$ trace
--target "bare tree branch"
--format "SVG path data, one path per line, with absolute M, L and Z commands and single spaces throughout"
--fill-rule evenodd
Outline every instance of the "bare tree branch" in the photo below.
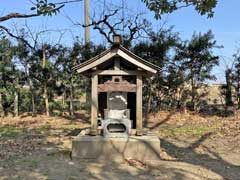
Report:
M 112 22 L 111 18 L 116 15 L 119 11 L 119 9 L 117 9 L 112 12 L 108 14 L 103 15 L 102 19 L 101 19 L 97 21 L 92 18 L 92 22 L 88 25 L 82 25 L 78 23 L 76 24 L 75 22 L 75 25 L 80 25 L 83 27 L 92 26 L 94 30 L 95 29 L 98 30 L 100 34 L 104 36 L 109 43 L 113 44 L 112 37 L 112 35 L 114 35 L 118 34 L 119 31 L 122 31 L 122 27 L 121 30 L 118 26 L 122 24 L 123 24 L 123 29 L 127 29 L 127 31 L 128 33 L 124 35 L 124 42 L 129 43 L 134 39 L 137 38 L 137 37 L 135 37 L 138 33 L 138 38 L 139 37 L 141 33 L 140 31 L 145 32 L 146 34 L 147 29 L 146 29 L 149 25 L 148 21 L 145 19 L 140 19 L 141 14 L 137 14 L 134 18 L 133 20 L 129 19 L 126 22 L 126 20 L 122 18 L 118 21 L 116 22 Z
M 17 18 L 27 18 L 32 17 L 39 16 L 39 14 L 27 14 L 29 15 L 25 14 L 13 13 L 9 13 L 11 14 L 8 14 L 4 16 L 0 17 L 0 22 L 2 22 L 10 19 Z
M 68 0 L 66 1 L 61 2 L 57 3 L 53 3 L 56 5 L 60 5 L 65 4 L 79 2 L 84 0 Z
M 0 22 L 6 21 L 11 19 L 18 18 L 27 18 L 39 16 L 44 14 L 46 12 L 40 12 L 38 13 L 32 14 L 28 14 L 12 13 L 8 14 L 4 16 L 0 17 Z M 50 10 L 49 12 L 52 11 L 52 12 L 57 11 L 64 7 L 64 5 L 62 5 L 58 7 Z
M 24 14 L 15 12 L 10 13 L 4 16 L 0 17 L 0 22 L 6 21 L 11 19 L 20 18 L 29 18 L 39 16 L 47 14 L 45 13 L 57 12 L 62 8 L 66 5 L 64 4 L 70 3 L 79 2 L 83 0 L 68 0 L 70 1 L 66 1 L 55 3 L 51 3 L 55 5 L 54 6 L 50 6 L 50 3 L 48 4 L 50 8 L 46 9 L 46 12 L 45 10 L 39 11 L 37 11 L 37 13 L 28 14 Z M 52 8 L 56 5 L 60 5 L 58 7 Z M 36 7 L 37 3 L 34 3 L 31 1 Z
M 111 13 L 106 15 L 104 15 L 103 19 L 97 21 L 93 20 L 91 21 L 93 22 L 88 25 L 82 25 L 82 27 L 84 27 L 93 26 L 93 30 L 94 29 L 98 30 L 100 34 L 101 34 L 106 38 L 108 42 L 112 44 L 113 42 L 111 38 L 111 34 L 116 34 L 116 32 L 114 28 L 117 24 L 121 24 L 123 20 L 122 20 L 114 25 L 112 26 L 109 22 L 109 18 L 113 16 L 118 13 L 118 9 L 117 9 L 115 10 Z M 109 33 L 105 32 L 103 26 L 106 25 L 109 30 Z M 104 25 L 102 26 L 100 28 L 100 25 Z
M 26 45 L 32 49 L 33 49 L 33 45 L 32 47 L 29 42 L 23 38 L 24 37 L 14 35 L 9 29 L 5 27 L 0 25 L 0 29 L 1 29 L 6 32 L 9 36 L 21 41 L 26 44 Z

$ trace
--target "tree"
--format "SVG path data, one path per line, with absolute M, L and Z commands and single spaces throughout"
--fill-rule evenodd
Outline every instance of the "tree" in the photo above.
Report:
M 156 33 L 152 33 L 149 41 L 141 42 L 137 44 L 132 48 L 134 53 L 143 58 L 149 61 L 154 64 L 158 65 L 162 70 L 155 76 L 151 78 L 147 78 L 144 83 L 145 84 L 144 89 L 144 93 L 146 98 L 145 101 L 147 101 L 147 111 L 149 112 L 155 110 L 156 107 L 161 108 L 161 103 L 171 96 L 170 94 L 171 90 L 170 83 L 173 79 L 166 77 L 172 73 L 167 70 L 170 70 L 169 66 L 171 65 L 171 58 L 169 52 L 174 49 L 180 40 L 177 33 L 172 32 L 172 28 L 164 30 L 163 29 Z
M 71 48 L 63 47 L 59 47 L 58 51 L 58 55 L 59 54 L 57 59 L 56 66 L 58 73 L 59 95 L 63 96 L 62 97 L 62 102 L 63 110 L 65 109 L 66 105 L 65 103 L 67 98 L 69 99 L 69 114 L 70 116 L 74 115 L 75 110 L 74 107 L 74 99 L 78 97 L 77 96 L 81 94 L 79 91 L 86 89 L 86 93 L 90 92 L 89 90 L 88 83 L 86 83 L 85 79 L 80 77 L 75 70 L 74 72 L 73 68 L 74 66 L 89 59 L 94 56 L 98 55 L 100 53 L 105 50 L 105 47 L 101 46 L 102 45 L 96 46 L 94 45 L 90 43 L 91 44 L 84 45 L 80 43 L 77 38 Z
M 234 62 L 232 76 L 232 85 L 234 86 L 236 94 L 237 106 L 238 109 L 240 109 L 240 55 L 238 51 L 233 57 L 234 57 Z
M 23 73 L 25 77 L 25 84 L 29 87 L 31 99 L 32 108 L 32 116 L 35 116 L 37 112 L 37 103 L 39 108 L 41 107 L 40 98 L 41 93 L 44 100 L 45 110 L 46 115 L 48 116 L 50 115 L 49 104 L 49 98 L 52 97 L 52 89 L 55 88 L 57 75 L 55 65 L 58 49 L 48 44 L 43 44 L 39 46 L 39 44 L 34 50 L 25 45 L 21 40 L 16 48 L 16 57 L 19 63 L 21 64 Z
M 14 96 L 16 89 L 14 85 L 16 85 L 14 82 L 16 78 L 15 78 L 18 72 L 16 71 L 15 70 L 15 66 L 12 60 L 13 58 L 13 46 L 12 44 L 7 38 L 3 37 L 0 40 L 0 116 L 4 116 L 7 112 L 8 111 L 10 111 L 12 102 L 14 101 Z
M 225 113 L 227 113 L 228 109 L 229 109 L 233 108 L 235 103 L 235 99 L 234 99 L 235 97 L 238 103 L 238 87 L 240 86 L 239 83 L 239 77 L 238 66 L 239 60 L 238 53 L 240 52 L 237 52 L 237 53 L 233 55 L 234 60 L 230 64 L 229 62 L 227 63 L 226 61 L 226 66 L 224 71 L 225 73 L 225 84 L 224 84 L 220 87 L 221 93 L 224 98 L 224 102 L 223 103 L 225 106 Z
M 49 99 L 53 97 L 51 90 L 55 88 L 57 80 L 57 76 L 58 76 L 55 66 L 56 65 L 59 51 L 59 45 L 52 46 L 52 45 L 43 43 L 39 48 L 34 54 L 38 63 L 34 66 L 33 66 L 37 72 L 35 77 L 40 83 L 42 87 L 42 94 L 44 99 L 45 109 L 45 115 L 50 116 L 49 102 L 50 100 Z
M 130 48 L 131 44 L 131 42 L 135 39 L 140 38 L 143 34 L 147 34 L 151 32 L 150 23 L 147 19 L 141 17 L 141 14 L 137 14 L 132 17 L 120 18 L 118 16 L 120 16 L 120 8 L 118 9 L 117 9 L 105 11 L 101 12 L 98 17 L 91 17 L 91 21 L 88 25 L 82 24 L 78 22 L 74 22 L 69 16 L 69 18 L 73 23 L 75 25 L 81 26 L 85 28 L 86 27 L 93 27 L 93 29 L 98 31 L 107 41 L 108 43 L 113 44 L 113 38 L 112 40 L 113 35 L 117 35 L 124 33 L 122 37 L 122 43 L 125 47 Z
M 80 0 L 76 0 L 57 2 L 58 3 L 49 2 L 49 0 L 34 0 L 36 1 L 31 1 L 33 5 L 30 9 L 33 13 L 25 14 L 16 12 L 12 12 L 2 16 L 0 16 L 0 23 L 3 22 L 13 19 L 22 19 L 35 17 L 40 16 L 50 16 L 55 15 L 60 12 L 60 11 L 66 4 L 76 2 L 82 1 Z M 3 25 L 0 25 L 0 30 L 1 30 L 9 35 L 9 36 L 14 38 L 15 39 L 22 41 L 26 44 L 31 47 L 31 45 L 22 37 L 14 34 L 10 29 Z
M 37 110 L 36 101 L 38 101 L 38 105 L 41 101 L 41 99 L 38 95 L 42 94 L 44 100 L 45 108 L 45 112 L 48 117 L 50 114 L 50 103 L 49 99 L 54 93 L 54 89 L 56 86 L 57 75 L 57 71 L 55 66 L 61 47 L 59 50 L 60 45 L 60 41 L 63 34 L 61 31 L 55 31 L 55 34 L 60 33 L 59 38 L 55 45 L 48 44 L 39 40 L 45 33 L 49 33 L 51 30 L 43 30 L 36 33 L 32 32 L 26 24 L 27 32 L 24 28 L 19 31 L 21 32 L 20 37 L 25 41 L 18 41 L 18 47 L 17 45 L 16 55 L 20 63 L 23 67 L 25 76 L 27 80 L 26 84 L 29 86 L 30 90 L 32 106 L 32 115 L 35 116 Z M 43 89 L 41 93 L 39 91 L 39 89 Z M 26 42 L 29 44 L 24 43 Z
M 36 69 L 35 67 L 38 62 L 37 61 L 34 53 L 34 49 L 33 49 L 28 46 L 22 41 L 18 41 L 18 43 L 15 47 L 15 56 L 16 62 L 14 63 L 18 63 L 22 68 L 21 67 L 22 74 L 21 74 L 24 79 L 23 84 L 29 87 L 29 91 L 31 106 L 32 117 L 36 116 L 37 111 L 36 102 L 36 96 L 37 96 L 36 92 L 38 88 L 40 85 L 36 78 L 33 78 L 37 75 L 35 75 L 38 71 L 37 67 Z M 21 37 L 24 38 L 24 36 Z
M 217 77 L 211 74 L 213 67 L 219 64 L 219 57 L 214 55 L 212 49 L 217 48 L 216 43 L 214 36 L 211 31 L 206 32 L 208 33 L 202 34 L 194 34 L 191 40 L 185 42 L 178 48 L 176 56 L 176 61 L 179 61 L 181 65 L 182 71 L 185 72 L 185 80 L 190 86 L 191 90 L 190 94 L 191 98 L 191 104 L 192 110 L 196 110 L 197 106 L 201 98 L 204 94 L 197 91 L 203 87 L 206 80 L 213 80 Z
M 233 94 L 232 90 L 233 84 L 233 77 L 232 73 L 233 73 L 231 69 L 229 69 L 229 68 L 225 70 L 225 75 L 226 83 L 223 87 L 225 94 L 225 103 L 226 107 L 232 106 L 234 105 L 233 100 Z
M 214 11 L 212 10 L 216 7 L 217 3 L 217 0 L 141 0 L 145 3 L 149 10 L 153 11 L 155 14 L 155 18 L 158 19 L 164 14 L 168 14 L 179 9 L 191 6 L 193 6 L 197 12 L 201 15 L 203 15 L 207 14 L 208 17 L 212 17 L 214 15 Z

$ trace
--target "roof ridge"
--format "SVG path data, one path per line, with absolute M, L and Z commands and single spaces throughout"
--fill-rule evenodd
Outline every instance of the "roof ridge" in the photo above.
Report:
M 99 54 L 85 61 L 84 62 L 74 66 L 72 69 L 75 70 L 79 68 L 92 62 L 102 57 L 109 52 L 110 52 L 111 48 L 109 48 Z
M 151 66 L 152 66 L 160 70 L 162 69 L 158 66 L 146 60 L 145 60 L 132 52 L 121 45 L 120 44 L 119 49 L 120 49 L 128 53 L 129 53 L 136 58 Z
M 72 68 L 74 70 L 76 70 L 88 65 L 89 64 L 90 64 L 99 59 L 103 57 L 112 51 L 112 50 L 117 49 L 116 54 L 119 55 L 118 50 L 120 50 L 124 53 L 125 53 L 137 61 L 139 61 L 139 62 L 156 70 L 157 71 L 162 69 L 158 66 L 148 61 L 147 61 L 140 57 L 135 54 L 121 45 L 117 45 L 119 46 L 112 46 L 104 51 L 98 55 L 95 56 L 84 62 L 77 65 Z

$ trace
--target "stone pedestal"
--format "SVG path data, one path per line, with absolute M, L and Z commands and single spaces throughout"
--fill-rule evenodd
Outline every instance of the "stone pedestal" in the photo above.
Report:
M 131 136 L 127 138 L 105 138 L 101 136 L 78 136 L 73 140 L 72 145 L 72 157 L 75 158 L 96 160 L 105 161 L 122 161 L 129 158 L 141 161 L 141 162 L 160 160 L 160 139 L 156 136 Z

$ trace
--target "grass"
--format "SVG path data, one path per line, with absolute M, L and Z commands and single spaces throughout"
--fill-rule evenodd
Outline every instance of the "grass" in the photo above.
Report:
M 17 127 L 13 125 L 0 125 L 0 138 L 15 138 L 22 135 L 27 132 L 27 128 Z M 32 130 L 36 133 L 40 134 L 44 134 L 49 135 L 51 130 L 55 130 L 60 129 L 58 130 L 64 131 L 76 129 L 81 128 L 79 127 L 81 126 L 72 124 L 66 125 L 61 125 L 61 126 L 57 128 L 52 126 L 48 124 L 47 124 L 36 127 Z
M 200 137 L 207 133 L 217 131 L 215 130 L 219 127 L 217 125 L 213 126 L 209 126 L 191 125 L 177 126 L 171 125 L 173 126 L 167 125 L 169 126 L 163 126 L 159 128 L 159 133 L 164 135 L 167 136 L 171 137 L 186 136 Z
M 70 125 L 61 125 L 61 128 L 67 130 L 65 129 L 69 130 L 81 128 L 81 126 L 73 124 L 68 124 Z
M 31 162 L 30 160 L 29 167 L 33 168 L 37 168 L 38 166 L 38 161 L 34 160 L 32 160 Z
M 14 138 L 24 133 L 25 131 L 25 129 L 23 128 L 18 128 L 14 126 L 8 125 L 4 125 L 6 126 L 0 126 L 0 137 L 3 137 Z
M 71 125 L 62 125 L 58 127 L 56 127 L 49 125 L 43 125 L 36 128 L 34 130 L 36 133 L 41 134 L 49 135 L 52 133 L 50 132 L 56 131 L 60 131 L 64 132 L 67 131 L 81 128 L 81 126 L 77 125 L 73 125 L 69 124 Z
M 51 125 L 42 125 L 42 126 L 35 128 L 34 131 L 39 134 L 49 134 L 49 130 L 51 129 Z

